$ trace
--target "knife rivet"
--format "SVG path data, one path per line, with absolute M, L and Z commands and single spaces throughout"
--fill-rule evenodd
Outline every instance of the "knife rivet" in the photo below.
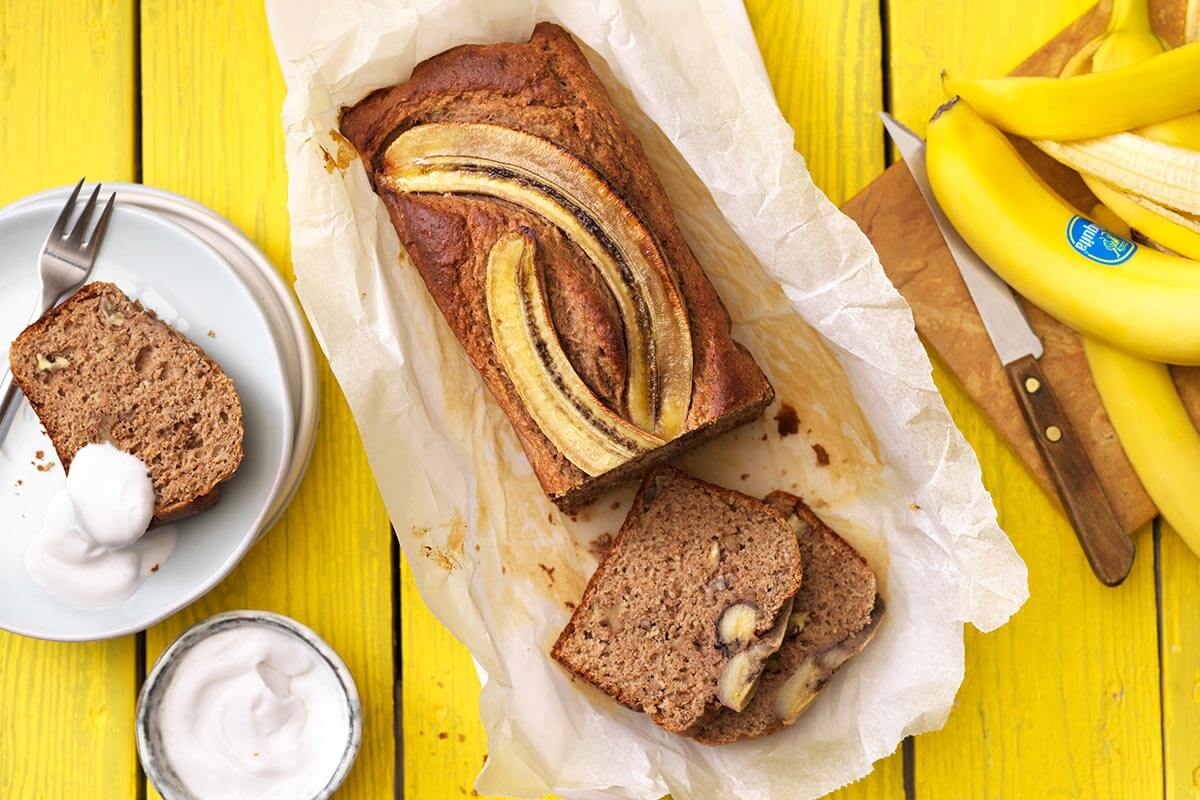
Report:
M 1058 426 L 1053 425 L 1046 427 L 1045 434 L 1047 439 L 1051 442 L 1058 442 L 1062 437 L 1062 431 Z
M 1035 393 L 1039 390 L 1041 385 L 1039 380 L 1034 377 L 1028 377 L 1025 381 L 1024 385 L 1027 393 L 1031 394 Z

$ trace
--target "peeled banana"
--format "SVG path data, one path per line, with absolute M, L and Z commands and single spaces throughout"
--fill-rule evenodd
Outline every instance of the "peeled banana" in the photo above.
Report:
M 1085 74 L 1067 78 L 1021 77 L 975 80 L 962 80 L 943 73 L 943 86 L 947 96 L 959 95 L 969 102 L 985 118 L 1003 130 L 1028 138 L 1064 141 L 1097 137 L 1129 130 L 1176 117 L 1200 109 L 1200 80 L 1189 80 L 1182 77 L 1200 75 L 1200 43 L 1192 43 L 1156 55 L 1132 65 L 1105 72 Z
M 982 258 L 1016 290 L 1069 326 L 1143 357 L 1169 363 L 1200 365 L 1200 272 L 1195 262 L 1138 246 L 1081 217 L 1030 169 L 1005 136 L 976 113 L 969 103 L 959 100 L 944 104 L 927 127 L 927 174 L 938 201 L 952 223 Z

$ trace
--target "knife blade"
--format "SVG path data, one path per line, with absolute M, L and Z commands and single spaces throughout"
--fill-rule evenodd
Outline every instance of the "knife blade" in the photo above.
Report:
M 899 150 L 957 265 L 1002 364 L 1006 366 L 1022 356 L 1031 355 L 1037 359 L 1043 355 L 1043 347 L 1008 285 L 987 266 L 962 238 L 943 213 L 934 196 L 925 171 L 925 143 L 921 138 L 886 112 L 880 112 L 884 125 Z
M 1112 587 L 1123 581 L 1130 571 L 1135 553 L 1133 542 L 1120 525 L 1092 465 L 1037 362 L 1043 353 L 1042 343 L 1030 325 L 1011 288 L 972 250 L 940 208 L 925 171 L 925 141 L 886 112 L 879 112 L 886 129 L 897 146 L 955 262 L 1008 378 L 1024 417 L 1091 568 L 1101 582 Z

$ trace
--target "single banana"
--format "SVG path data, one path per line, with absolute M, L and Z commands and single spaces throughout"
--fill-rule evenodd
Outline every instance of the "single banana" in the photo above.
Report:
M 969 103 L 959 100 L 943 104 L 927 128 L 927 170 L 934 193 L 946 215 L 983 260 L 1020 293 L 1069 326 L 1145 358 L 1170 363 L 1200 366 L 1200 264 L 1143 247 L 1110 233 L 1079 215 L 1032 171 L 1005 136 L 976 113 Z
M 1200 555 L 1200 503 L 1195 498 L 1200 482 L 1200 439 L 1166 366 L 1130 355 L 1095 339 L 1084 337 L 1084 349 L 1092 375 L 1111 423 L 1136 474 L 1162 515 L 1180 535 L 1195 554 Z
M 1193 425 L 1166 366 L 1135 357 L 1085 335 L 1083 345 L 1093 379 L 1117 436 L 1139 479 L 1160 512 L 1196 554 L 1200 556 L 1200 505 L 1192 501 L 1196 486 L 1200 486 L 1200 435 Z M 1130 230 L 1110 208 L 1100 205 L 1092 209 L 1092 218 L 1110 229 L 1128 237 Z
M 1200 76 L 1200 43 L 1192 43 L 1159 54 L 1135 64 L 1101 73 L 1092 73 L 1066 78 L 1042 77 L 1012 77 L 964 81 L 943 73 L 943 86 L 947 96 L 959 95 L 972 104 L 981 115 L 1005 131 L 1033 139 L 1070 140 L 1092 138 L 1130 130 L 1177 117 L 1200 109 L 1200 80 L 1183 80 L 1181 76 Z

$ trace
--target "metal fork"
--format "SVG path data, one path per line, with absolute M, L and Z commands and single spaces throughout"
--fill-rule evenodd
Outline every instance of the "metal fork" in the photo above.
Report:
M 72 214 L 85 179 L 81 179 L 72 192 L 50 232 L 39 256 L 40 297 L 29 320 L 30 325 L 56 305 L 57 301 L 82 283 L 91 271 L 114 207 L 115 193 L 111 194 L 93 231 L 85 243 L 84 235 L 96 206 L 101 187 L 98 183 L 70 232 L 66 232 L 66 226 Z M 8 364 L 2 364 L 0 374 L 0 438 L 5 430 L 10 408 L 17 393 Z

